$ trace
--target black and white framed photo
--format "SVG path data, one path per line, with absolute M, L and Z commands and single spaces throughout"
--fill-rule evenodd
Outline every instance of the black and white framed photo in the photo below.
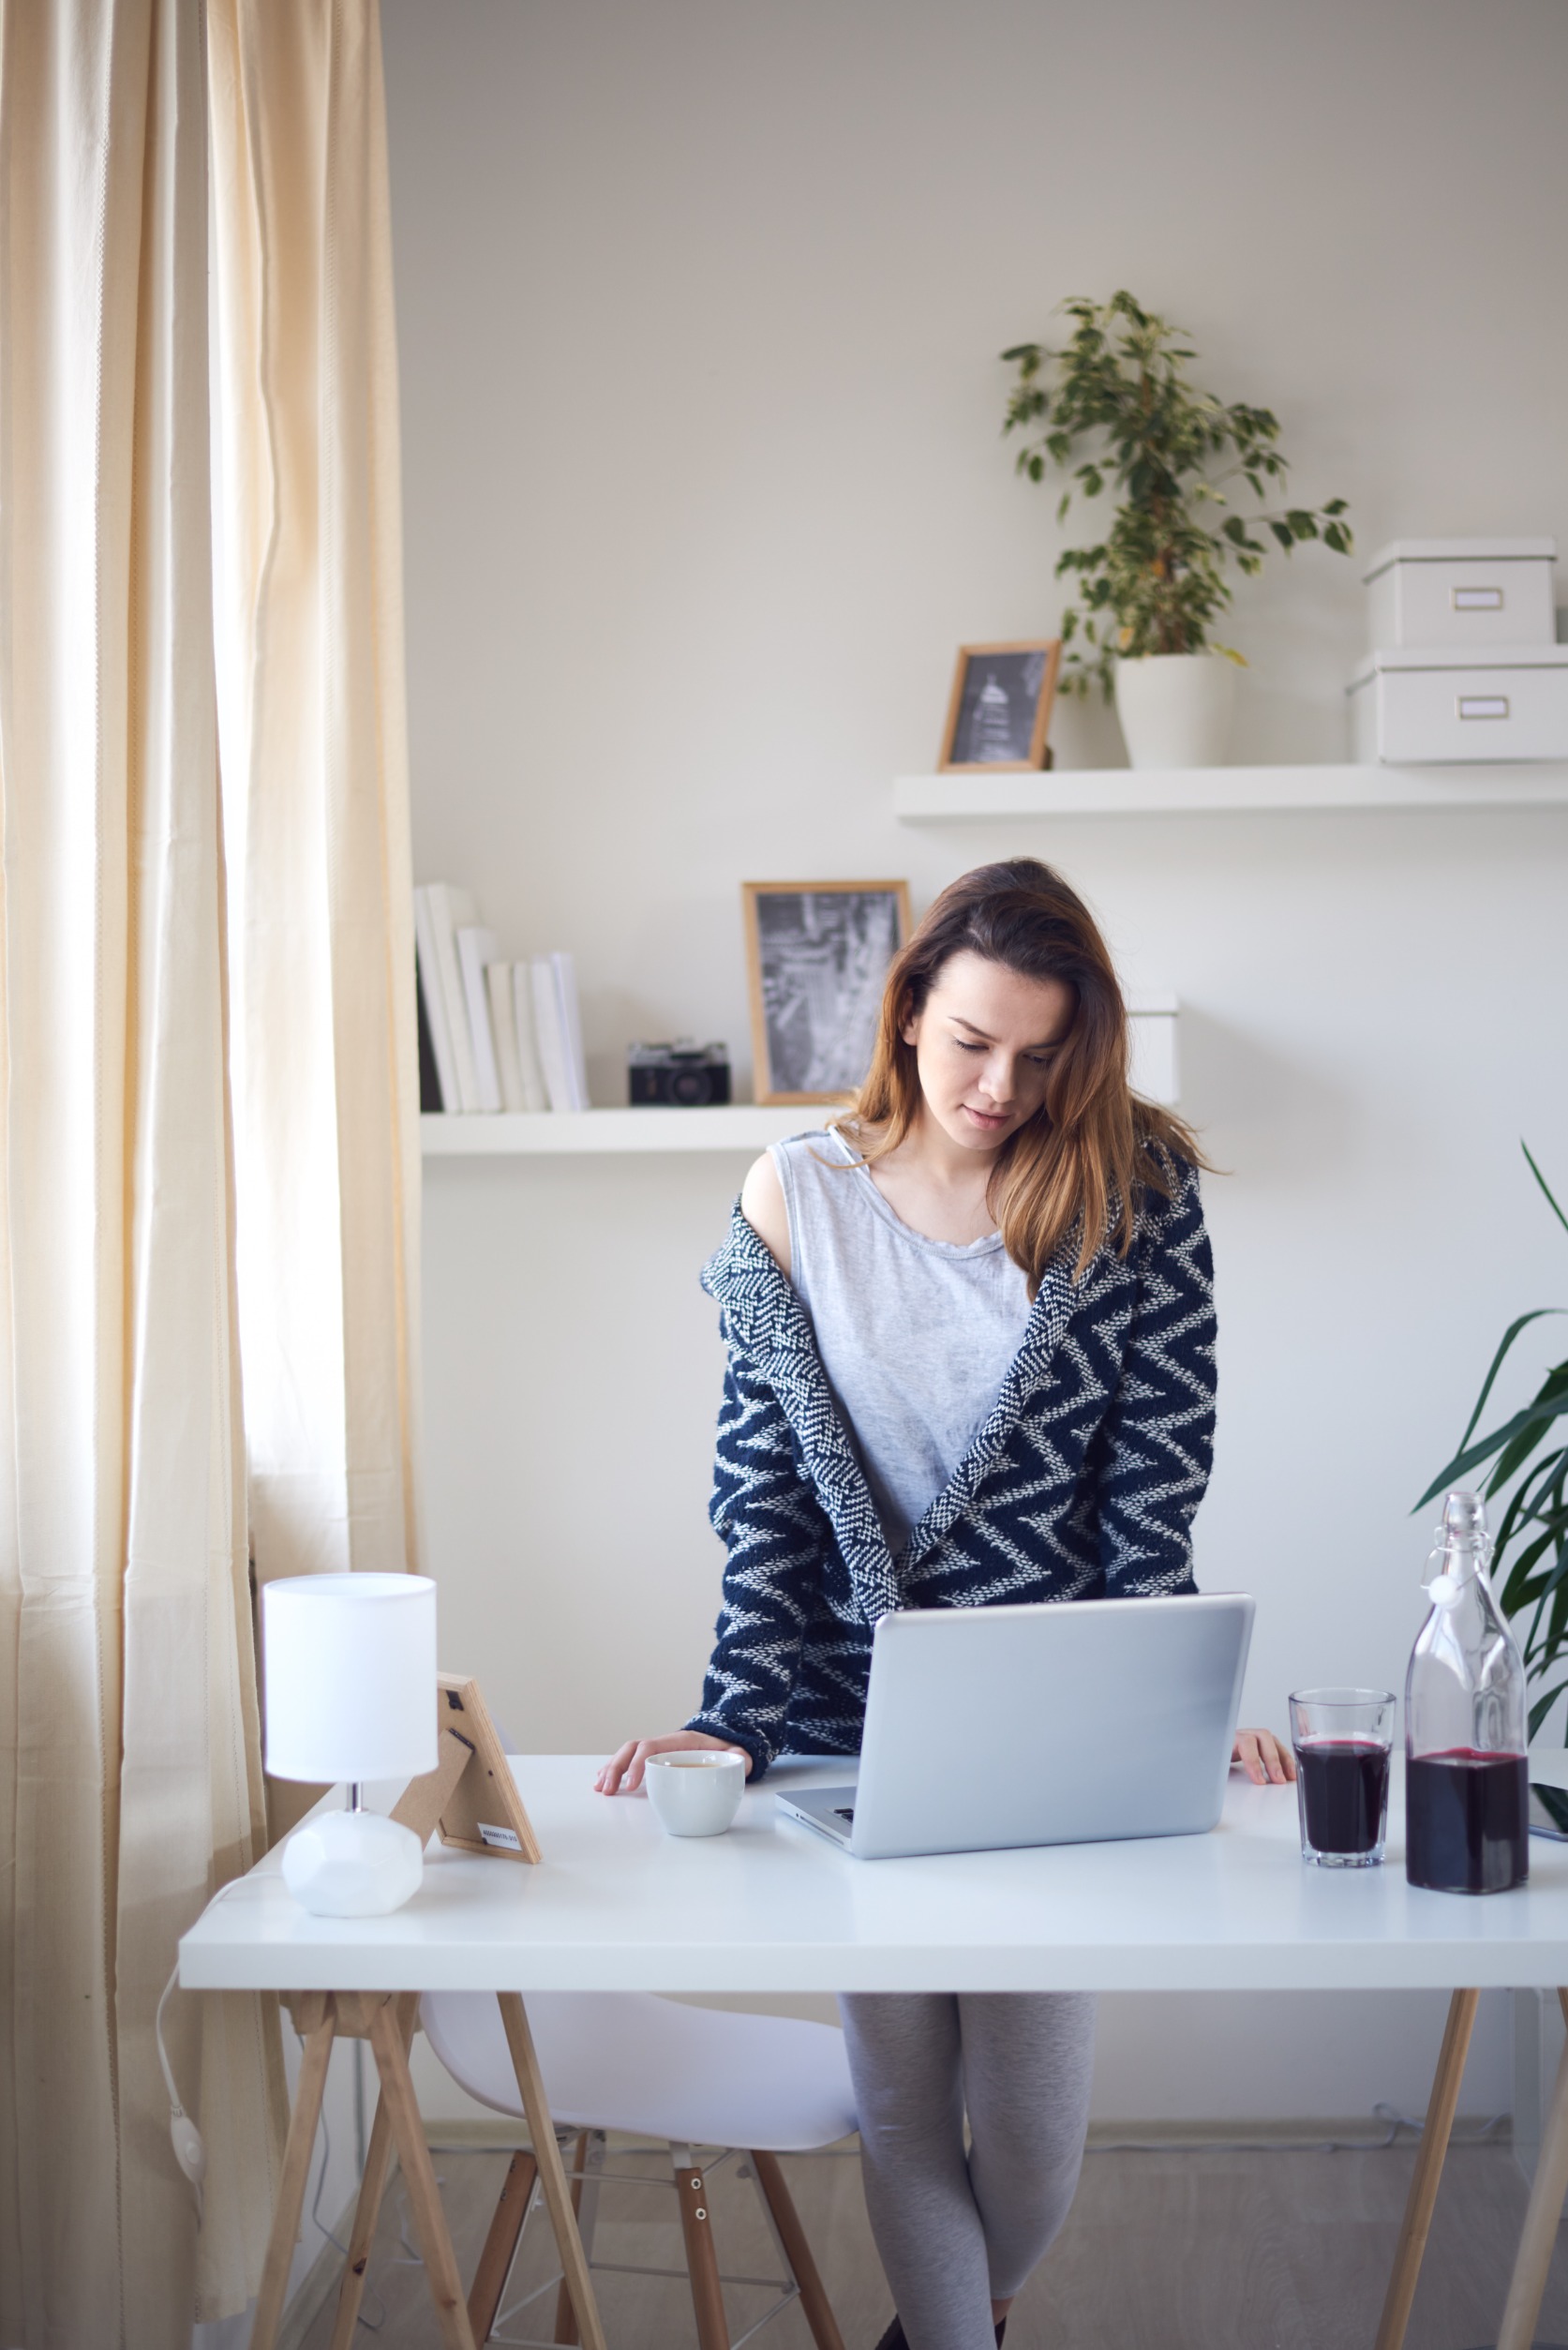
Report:
M 838 1102 L 858 1089 L 868 1071 L 888 967 L 909 933 L 908 884 L 903 881 L 844 881 L 836 882 L 748 882 L 743 887 L 755 1072 L 755 1099 L 760 1104 Z
M 1051 764 L 1047 738 L 1062 648 L 1060 639 L 961 646 L 938 766 L 941 772 L 1038 771 Z

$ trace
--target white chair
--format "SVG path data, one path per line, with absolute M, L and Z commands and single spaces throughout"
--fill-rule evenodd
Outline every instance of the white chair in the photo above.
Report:
M 574 2190 L 590 2268 L 592 2238 L 598 2188 L 605 2180 L 601 2133 L 616 2131 L 669 2141 L 700 2350 L 732 2350 L 721 2288 L 724 2282 L 777 2287 L 777 2298 L 758 2327 L 798 2297 L 818 2350 L 843 2350 L 842 2338 L 777 2160 L 779 2153 L 817 2149 L 851 2134 L 858 2122 L 841 2033 L 825 2025 L 690 2007 L 649 1993 L 530 1994 L 527 2012 L 553 2118 L 577 2133 Z M 503 2114 L 521 2116 L 521 2101 L 497 2001 L 485 1994 L 436 1993 L 423 1998 L 420 2019 L 434 2052 L 468 2095 Z M 784 2279 L 721 2278 L 708 2208 L 704 2148 L 745 2155 L 785 2272 Z M 532 2198 L 535 2176 L 531 2154 L 514 2155 L 468 2302 L 476 2343 L 489 2342 Z M 554 2333 L 557 2343 L 577 2339 L 563 2287 Z M 635 2272 L 679 2277 L 674 2268 Z

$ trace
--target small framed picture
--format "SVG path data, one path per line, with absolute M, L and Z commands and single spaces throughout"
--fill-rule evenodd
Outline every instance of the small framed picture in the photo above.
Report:
M 869 1069 L 888 967 L 910 932 L 908 884 L 901 881 L 747 882 L 743 891 L 755 1070 L 755 1100 L 762 1104 L 839 1102 L 859 1089 Z
M 1062 647 L 1060 639 L 961 646 L 938 764 L 941 772 L 1038 771 L 1051 764 L 1047 738 Z

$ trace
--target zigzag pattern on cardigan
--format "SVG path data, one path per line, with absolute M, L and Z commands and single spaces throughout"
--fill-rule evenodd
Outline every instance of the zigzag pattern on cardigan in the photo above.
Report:
M 1212 1457 L 1215 1388 L 1212 1264 L 1195 1170 L 1182 1166 L 1172 1200 L 1146 1193 L 1127 1260 L 1104 1243 L 1074 1284 L 1070 1244 L 1043 1276 L 1019 1352 L 971 1447 L 894 1559 L 822 1367 L 808 1316 L 797 1294 L 736 1205 L 726 1243 L 703 1268 L 702 1286 L 719 1304 L 729 1360 L 719 1420 L 710 1519 L 728 1550 L 721 1610 L 700 1709 L 688 1725 L 746 1747 L 758 1777 L 777 1752 L 855 1753 L 859 1746 L 874 1622 L 890 1609 L 1184 1593 L 1193 1586 L 1189 1523 L 1206 1487 Z

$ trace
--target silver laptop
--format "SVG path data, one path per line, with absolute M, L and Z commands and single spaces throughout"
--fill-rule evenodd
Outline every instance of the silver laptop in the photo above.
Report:
M 1254 1612 L 1253 1599 L 1237 1594 L 909 1611 L 884 1616 L 875 1629 L 858 1783 L 778 1793 L 779 1806 L 862 1859 L 1203 1833 L 1217 1824 L 1222 1804 Z

